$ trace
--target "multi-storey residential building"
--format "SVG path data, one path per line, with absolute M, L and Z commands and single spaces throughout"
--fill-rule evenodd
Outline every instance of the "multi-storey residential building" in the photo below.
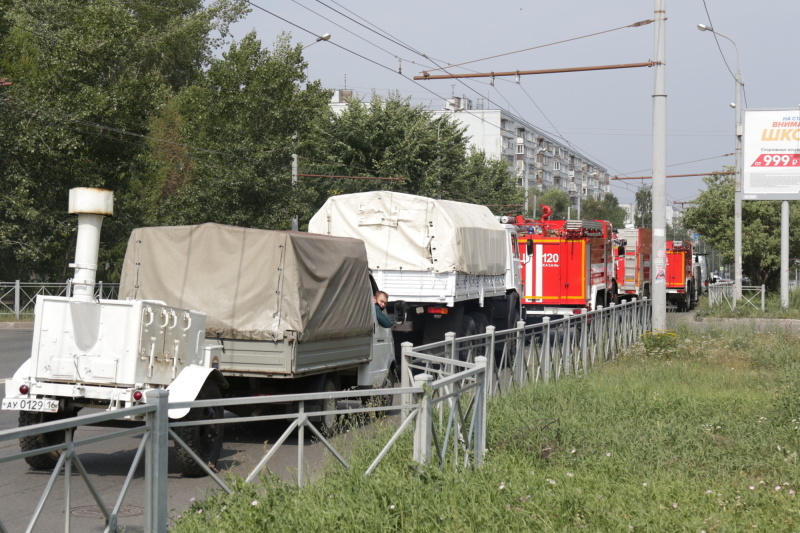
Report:
M 443 110 L 432 112 L 436 116 L 451 114 L 452 118 L 467 128 L 467 133 L 471 138 L 471 144 L 484 151 L 487 157 L 507 161 L 510 170 L 516 177 L 518 185 L 526 190 L 526 199 L 541 191 L 556 188 L 568 194 L 572 199 L 573 205 L 578 206 L 582 199 L 593 198 L 599 199 L 610 192 L 610 177 L 606 169 L 571 148 L 565 142 L 560 141 L 506 110 L 473 108 L 471 100 L 455 97 L 447 101 Z

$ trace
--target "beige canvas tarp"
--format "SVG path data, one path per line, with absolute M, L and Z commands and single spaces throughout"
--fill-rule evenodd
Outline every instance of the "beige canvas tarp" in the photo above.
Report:
M 371 290 L 364 244 L 358 240 L 300 233 L 250 229 L 214 224 L 192 226 L 154 227 L 135 229 L 130 236 L 121 276 L 119 298 L 162 300 L 171 306 L 205 312 L 208 316 L 207 336 L 254 340 L 279 340 L 292 330 L 301 342 L 372 334 L 373 327 Z
M 476 275 L 496 275 L 506 273 L 505 246 L 506 232 L 488 208 L 484 206 L 435 199 L 387 191 L 374 191 L 330 197 L 309 223 L 309 232 L 357 238 L 366 242 L 370 268 L 375 269 L 447 272 L 456 271 Z

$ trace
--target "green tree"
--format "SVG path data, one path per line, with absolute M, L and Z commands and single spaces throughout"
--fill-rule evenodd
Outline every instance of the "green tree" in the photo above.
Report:
M 742 265 L 743 275 L 750 277 L 753 282 L 758 285 L 764 284 L 771 288 L 776 287 L 779 281 L 780 267 L 780 202 L 754 201 L 744 201 L 742 205 Z M 705 242 L 709 243 L 721 254 L 723 263 L 734 263 L 734 177 L 729 175 L 705 176 L 706 189 L 697 198 L 694 205 L 688 208 L 683 217 L 683 225 L 701 234 Z M 796 231 L 800 226 L 800 207 L 790 202 L 790 254 L 795 257 L 800 246 L 800 232 Z
M 635 194 L 635 201 L 634 224 L 636 228 L 652 228 L 652 189 L 650 185 L 642 186 Z
M 589 198 L 583 201 L 581 205 L 581 217 L 585 220 L 609 220 L 614 228 L 620 228 L 624 227 L 626 212 L 624 208 L 620 207 L 618 199 L 612 194 L 607 194 L 601 199 Z
M 263 47 L 252 32 L 235 44 L 219 59 L 211 60 L 202 80 L 182 91 L 157 119 L 153 129 L 163 135 L 183 139 L 188 146 L 162 147 L 153 162 L 152 180 L 141 187 L 145 204 L 156 202 L 149 224 L 188 224 L 212 222 L 259 228 L 288 229 L 293 215 L 305 207 L 292 189 L 291 168 L 292 156 L 313 133 L 320 116 L 327 117 L 330 92 L 322 89 L 320 83 L 307 81 L 300 46 L 291 46 L 288 34 L 278 38 L 272 50 Z
M 564 192 L 559 189 L 552 188 L 544 191 L 537 196 L 537 205 L 534 211 L 534 218 L 541 216 L 541 210 L 540 206 L 545 205 L 549 206 L 551 210 L 550 220 L 563 220 L 567 218 L 568 212 L 571 205 L 570 197 Z
M 504 163 L 487 159 L 483 152 L 469 148 L 465 129 L 448 116 L 435 117 L 420 106 L 411 106 L 408 99 L 395 94 L 385 98 L 373 94 L 370 103 L 353 100 L 341 115 L 333 117 L 323 128 L 322 142 L 316 147 L 307 147 L 306 158 L 301 162 L 307 173 L 370 179 L 323 178 L 313 184 L 316 196 L 314 204 L 319 205 L 331 195 L 378 189 L 387 189 L 426 196 L 495 206 L 497 212 L 508 212 L 508 206 L 522 205 L 522 195 Z
M 0 199 L 0 278 L 65 277 L 75 233 L 75 219 L 66 213 L 67 191 L 76 186 L 100 187 L 115 190 L 115 216 L 105 223 L 103 242 L 115 242 L 126 237 L 130 228 L 138 223 L 138 213 L 128 207 L 129 186 L 146 171 L 141 158 L 150 149 L 145 141 L 150 120 L 174 92 L 198 79 L 217 42 L 209 36 L 214 28 L 224 37 L 229 23 L 242 13 L 244 2 L 237 0 L 220 0 L 207 9 L 201 0 L 167 0 L 157 3 L 136 1 L 98 0 L 88 3 L 75 0 L 12 0 L 4 16 L 13 24 L 0 34 L 0 70 L 15 83 L 0 93 L 0 107 L 6 118 L 0 126 L 3 171 L 0 181 L 4 193 Z

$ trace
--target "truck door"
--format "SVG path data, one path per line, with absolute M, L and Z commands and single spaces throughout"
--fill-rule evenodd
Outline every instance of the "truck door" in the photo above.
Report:
M 576 240 L 544 239 L 532 238 L 531 255 L 527 256 L 527 248 L 524 241 L 521 246 L 524 271 L 524 303 L 546 305 L 583 305 L 586 300 L 586 283 L 589 278 L 588 245 L 585 241 Z

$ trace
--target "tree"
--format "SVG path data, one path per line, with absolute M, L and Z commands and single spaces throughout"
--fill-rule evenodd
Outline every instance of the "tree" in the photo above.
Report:
M 182 91 L 157 119 L 153 128 L 162 135 L 183 139 L 186 145 L 174 150 L 171 146 L 162 147 L 152 163 L 154 170 L 150 182 L 142 185 L 143 203 L 155 205 L 148 224 L 190 224 L 213 222 L 257 228 L 288 229 L 293 215 L 301 209 L 301 202 L 292 189 L 291 168 L 292 155 L 300 145 L 295 139 L 306 139 L 312 134 L 320 116 L 327 117 L 330 92 L 323 89 L 319 82 L 309 82 L 305 75 L 306 63 L 302 60 L 301 46 L 291 46 L 288 35 L 279 36 L 272 50 L 263 47 L 252 32 L 235 44 L 219 59 L 211 60 L 202 80 Z
M 550 220 L 562 220 L 567 218 L 568 212 L 571 205 L 570 197 L 564 192 L 559 189 L 552 188 L 544 191 L 537 196 L 537 204 L 550 206 L 551 212 Z M 533 211 L 541 214 L 541 208 Z
M 634 225 L 638 228 L 652 228 L 652 189 L 650 185 L 642 186 L 635 194 L 635 202 Z
M 750 277 L 755 284 L 774 288 L 779 281 L 780 267 L 780 202 L 746 201 L 742 203 L 742 265 L 743 275 Z M 703 178 L 708 188 L 697 197 L 694 205 L 688 208 L 683 217 L 683 225 L 696 231 L 722 255 L 723 262 L 734 263 L 734 177 L 729 175 L 715 175 Z M 795 257 L 800 246 L 800 232 L 795 230 L 800 227 L 800 207 L 790 202 L 790 254 Z
M 307 146 L 301 162 L 307 173 L 370 179 L 327 178 L 311 182 L 315 197 L 311 204 L 319 206 L 331 195 L 378 189 L 387 189 L 430 197 L 497 206 L 500 213 L 509 210 L 498 206 L 522 205 L 522 196 L 504 162 L 487 159 L 484 153 L 469 147 L 464 128 L 447 116 L 435 117 L 420 106 L 411 106 L 408 99 L 396 94 L 384 98 L 374 94 L 369 104 L 356 100 L 350 102 L 346 110 L 321 127 L 323 131 L 320 144 L 315 147 Z M 370 178 L 392 178 L 378 180 Z
M 0 107 L 7 118 L 0 126 L 3 171 L 0 181 L 4 193 L 0 199 L 0 278 L 65 277 L 75 235 L 76 220 L 66 213 L 67 191 L 76 186 L 101 187 L 116 191 L 115 216 L 104 224 L 103 243 L 124 240 L 130 228 L 138 223 L 136 211 L 128 208 L 129 187 L 144 173 L 143 158 L 149 148 L 146 142 L 149 121 L 174 92 L 198 79 L 217 41 L 208 36 L 215 27 L 224 38 L 229 23 L 242 13 L 244 3 L 237 0 L 220 0 L 207 9 L 201 0 L 164 0 L 158 3 L 99 0 L 87 3 L 73 0 L 13 0 L 4 16 L 14 24 L 0 34 L 0 71 L 15 83 L 0 93 Z M 101 250 L 101 257 L 109 258 L 107 250 Z
M 609 220 L 614 228 L 620 228 L 624 227 L 625 219 L 627 214 L 624 208 L 620 207 L 618 199 L 612 194 L 607 194 L 601 199 L 589 198 L 583 201 L 581 205 L 581 218 L 585 220 Z

